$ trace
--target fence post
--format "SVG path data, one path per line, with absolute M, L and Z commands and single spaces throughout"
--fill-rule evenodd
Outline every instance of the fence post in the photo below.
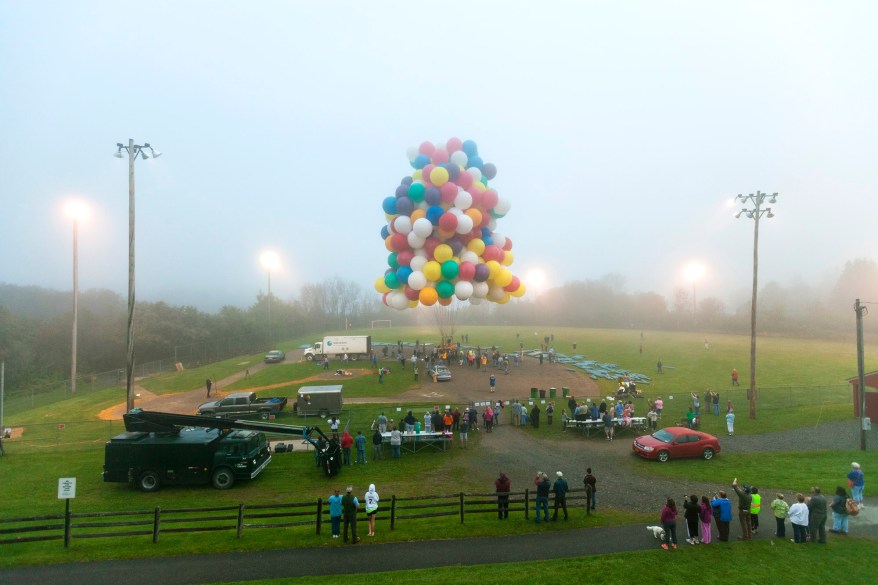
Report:
M 460 523 L 464 525 L 464 493 L 460 492 L 459 496 L 460 502 Z
M 395 527 L 395 521 L 396 501 L 396 497 L 397 496 L 393 495 L 391 500 L 390 523 L 390 527 L 393 531 Z
M 317 503 L 317 507 L 316 530 L 316 534 L 319 535 L 321 534 L 322 516 L 322 507 L 323 503 L 322 498 L 318 498 Z
M 525 488 L 524 497 L 524 505 L 525 519 L 528 520 L 529 518 L 529 490 Z
M 158 542 L 159 538 L 161 510 L 160 507 L 156 507 L 154 511 L 153 532 L 152 541 L 154 544 Z
M 240 502 L 239 506 L 237 518 L 237 530 L 236 528 L 237 535 L 237 539 L 241 539 L 244 525 L 244 518 L 245 504 Z
M 64 547 L 68 549 L 71 537 L 70 531 L 71 529 L 71 520 L 70 503 L 70 499 L 66 497 L 65 502 L 65 509 L 64 532 Z

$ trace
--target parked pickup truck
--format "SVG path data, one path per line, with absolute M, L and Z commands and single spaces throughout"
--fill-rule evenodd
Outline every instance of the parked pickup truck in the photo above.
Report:
M 200 405 L 197 411 L 199 415 L 218 417 L 237 417 L 250 414 L 258 414 L 263 418 L 268 418 L 269 415 L 281 412 L 287 404 L 287 397 L 257 397 L 256 392 L 238 392 L 230 394 L 218 401 L 207 402 Z

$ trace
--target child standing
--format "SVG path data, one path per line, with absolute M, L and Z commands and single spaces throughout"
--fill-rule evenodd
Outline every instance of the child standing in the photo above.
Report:
M 734 425 L 735 415 L 733 410 L 729 410 L 726 416 L 726 420 L 728 432 L 729 436 L 732 436 L 734 432 Z
M 711 544 L 711 530 L 712 508 L 710 500 L 707 496 L 702 496 L 700 507 L 701 508 L 699 518 L 701 522 L 701 538 L 700 543 L 705 544 Z

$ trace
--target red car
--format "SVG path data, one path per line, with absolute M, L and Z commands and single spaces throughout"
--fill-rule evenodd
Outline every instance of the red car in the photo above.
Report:
M 671 458 L 700 457 L 710 461 L 721 450 L 719 441 L 715 436 L 702 432 L 684 427 L 668 427 L 659 430 L 652 434 L 639 437 L 632 443 L 632 450 L 638 455 L 644 458 L 657 460 L 664 462 Z

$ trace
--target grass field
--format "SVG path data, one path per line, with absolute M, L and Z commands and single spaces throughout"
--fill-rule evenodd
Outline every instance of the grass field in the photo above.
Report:
M 124 389 L 107 389 L 81 394 L 69 400 L 7 414 L 6 426 L 25 426 L 28 442 L 6 441 L 8 457 L 0 458 L 0 471 L 8 488 L 0 502 L 0 518 L 61 512 L 64 504 L 56 499 L 57 477 L 78 477 L 75 511 L 132 510 L 236 504 L 243 501 L 288 502 L 328 495 L 328 482 L 316 471 L 310 455 L 277 456 L 260 478 L 224 492 L 202 487 L 169 489 L 146 495 L 124 485 L 103 483 L 100 474 L 103 462 L 103 442 L 123 429 L 120 421 L 99 421 L 96 413 L 124 400 Z M 630 370 L 652 375 L 654 383 L 641 387 L 650 396 L 682 396 L 711 387 L 732 395 L 738 409 L 744 408 L 749 342 L 746 336 L 710 335 L 710 350 L 704 350 L 704 335 L 644 331 L 643 354 L 639 351 L 640 331 L 555 329 L 556 351 L 570 354 L 575 340 L 578 353 L 588 358 L 620 364 Z M 851 394 L 845 380 L 855 375 L 855 349 L 850 343 L 779 338 L 760 339 L 760 417 L 751 422 L 742 412 L 735 425 L 738 434 L 753 434 L 782 429 L 809 427 L 821 421 L 851 418 Z M 713 475 L 759 477 L 765 485 L 807 485 L 816 481 L 829 486 L 839 477 L 838 461 L 860 460 L 866 469 L 878 469 L 875 453 L 831 451 L 802 455 L 794 453 L 766 454 L 754 457 L 725 453 L 706 467 L 689 460 L 662 467 L 632 457 L 624 464 L 641 466 L 651 474 L 713 481 Z M 175 535 L 156 545 L 134 544 L 108 548 L 105 541 L 79 541 L 68 552 L 55 543 L 4 546 L 0 566 L 28 563 L 259 549 L 281 541 L 304 547 L 326 544 L 307 529 L 290 529 L 287 536 L 264 530 L 238 542 L 228 534 Z M 383 466 L 380 478 L 385 490 L 402 495 L 420 493 L 426 479 L 437 494 L 485 490 L 485 486 L 471 480 L 467 470 L 478 464 L 478 438 L 472 439 L 475 449 L 444 454 L 426 452 Z M 228 376 L 261 359 L 262 355 L 245 356 L 147 381 L 143 385 L 163 393 L 201 388 L 204 378 Z M 259 391 L 264 395 L 293 395 L 297 381 L 312 376 L 317 365 L 284 363 L 254 374 L 244 387 L 293 383 L 289 391 Z M 380 410 L 415 408 L 429 405 L 387 404 L 380 405 L 350 405 L 344 417 L 353 430 L 366 430 Z M 466 328 L 472 345 L 517 347 L 515 328 Z M 559 442 L 561 448 L 579 448 L 586 439 L 570 432 L 563 436 L 545 426 L 522 431 Z M 343 379 L 346 396 L 374 396 L 377 385 L 368 377 Z M 473 521 L 454 533 L 460 536 L 504 534 L 496 523 Z M 374 480 L 374 468 L 346 468 L 342 481 L 364 486 Z M 409 376 L 388 376 L 381 388 L 388 399 L 411 387 Z M 380 332 L 388 337 L 377 341 L 429 340 L 426 330 L 393 330 Z M 423 537 L 424 532 L 414 521 L 392 535 L 401 540 Z M 640 522 L 644 519 L 621 511 L 601 516 L 615 522 Z M 720 417 L 705 416 L 703 425 L 709 433 L 723 430 Z M 742 388 L 730 389 L 729 371 L 736 366 L 741 374 Z M 653 374 L 658 356 L 668 367 L 662 376 Z M 878 367 L 867 348 L 867 370 Z M 616 384 L 601 380 L 601 387 L 611 394 Z M 533 342 L 533 331 L 521 330 L 521 337 Z M 289 350 L 299 345 L 299 339 L 280 346 Z M 867 496 L 874 491 L 867 483 Z

